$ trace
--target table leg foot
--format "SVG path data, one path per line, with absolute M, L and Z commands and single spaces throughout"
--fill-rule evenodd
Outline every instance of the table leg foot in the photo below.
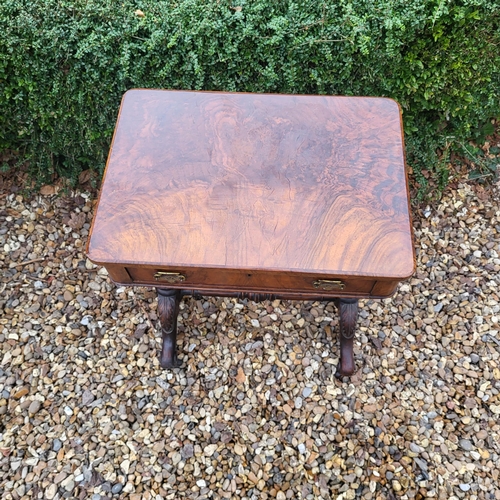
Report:
M 358 299 L 337 299 L 336 303 L 339 311 L 340 335 L 340 360 L 335 374 L 337 378 L 353 375 L 356 370 L 353 352 L 353 341 L 356 329 L 356 325 L 358 312 Z
M 176 346 L 177 328 L 177 320 L 181 295 L 181 291 L 172 289 L 157 289 L 158 299 L 158 314 L 160 319 L 162 335 L 162 348 L 160 358 L 160 364 L 162 368 L 168 369 L 180 367 L 181 363 L 177 356 Z

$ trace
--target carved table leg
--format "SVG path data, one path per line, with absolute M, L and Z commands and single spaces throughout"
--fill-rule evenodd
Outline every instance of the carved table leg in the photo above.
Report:
M 353 352 L 353 341 L 356 329 L 356 325 L 358 312 L 358 299 L 337 299 L 336 302 L 339 312 L 340 334 L 340 360 L 335 374 L 338 379 L 344 376 L 351 376 L 355 371 L 355 364 Z
M 158 299 L 158 314 L 160 319 L 162 334 L 162 348 L 160 358 L 160 364 L 162 368 L 175 368 L 180 366 L 181 364 L 177 357 L 176 348 L 177 324 L 177 319 L 179 311 L 179 305 L 181 297 L 181 291 L 172 289 L 157 289 Z

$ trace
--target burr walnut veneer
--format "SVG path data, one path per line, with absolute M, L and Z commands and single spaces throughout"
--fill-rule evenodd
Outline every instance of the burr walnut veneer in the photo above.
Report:
M 396 102 L 386 98 L 280 95 L 149 90 L 131 90 L 123 97 L 88 246 L 89 259 L 107 268 L 112 280 L 123 285 L 156 286 L 163 336 L 162 367 L 178 366 L 175 347 L 178 306 L 182 295 L 191 294 L 249 297 L 255 300 L 278 298 L 313 300 L 336 300 L 340 313 L 341 354 L 338 375 L 351 375 L 355 369 L 351 345 L 356 323 L 358 298 L 382 298 L 392 295 L 398 283 L 413 274 L 414 260 L 400 111 Z

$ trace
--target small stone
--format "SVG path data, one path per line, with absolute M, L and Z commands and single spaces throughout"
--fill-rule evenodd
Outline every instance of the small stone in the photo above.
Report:
M 204 454 L 209 457 L 210 457 L 214 454 L 217 449 L 217 444 L 211 444 L 207 446 L 206 446 L 204 450 Z
M 465 492 L 469 491 L 471 487 L 469 484 L 463 483 L 459 485 L 460 489 Z
M 248 478 L 252 483 L 257 484 L 259 480 L 253 471 L 250 471 L 249 475 L 248 473 Z
M 67 302 L 72 301 L 74 297 L 72 293 L 70 291 L 66 290 L 63 295 L 64 300 Z
M 309 387 L 305 387 L 302 393 L 302 396 L 305 398 L 309 397 L 311 395 L 312 391 L 313 390 Z
M 471 362 L 474 364 L 478 364 L 481 359 L 480 356 L 475 353 L 471 353 L 470 356 Z
M 156 378 L 156 382 L 160 387 L 160 388 L 166 391 L 170 389 L 170 387 L 169 383 L 160 377 L 158 377 Z
M 56 484 L 51 484 L 45 491 L 45 497 L 47 500 L 51 500 L 55 497 L 58 488 Z
M 202 479 L 196 481 L 196 485 L 201 488 L 205 488 L 206 486 L 206 481 Z
M 300 443 L 298 446 L 298 449 L 299 453 L 304 454 L 306 453 L 306 447 L 304 443 Z
M 88 406 L 89 405 L 95 400 L 95 398 L 94 394 L 90 391 L 89 390 L 85 390 L 83 393 L 82 398 L 82 403 L 84 406 Z
M 418 445 L 414 443 L 411 443 L 410 446 L 410 450 L 413 452 L 418 454 L 423 452 L 424 450 L 423 448 Z
M 73 415 L 73 411 L 69 406 L 65 406 L 63 412 L 64 410 L 64 412 L 67 416 L 71 416 Z
M 121 492 L 123 488 L 123 484 L 119 483 L 117 483 L 112 487 L 111 492 L 113 494 L 117 494 Z
M 147 329 L 147 324 L 143 323 L 142 323 L 138 325 L 135 331 L 133 336 L 137 339 L 141 339 L 145 333 Z
M 102 491 L 107 492 L 105 493 L 111 492 L 112 488 L 112 486 L 110 482 L 109 481 L 105 481 L 105 482 L 101 484 L 101 487 Z
M 392 483 L 392 487 L 395 492 L 397 492 L 401 491 L 402 487 L 399 481 L 397 480 L 393 480 Z
M 36 414 L 40 409 L 42 405 L 42 404 L 39 400 L 36 400 L 32 401 L 28 409 L 29 414 L 32 415 Z
M 441 311 L 443 307 L 443 303 L 439 302 L 441 303 L 436 304 L 434 307 L 434 312 L 439 313 Z
M 465 439 L 460 439 L 459 441 L 459 445 L 461 446 L 463 450 L 467 451 L 471 451 L 473 447 L 471 442 L 469 440 Z
M 488 436 L 488 431 L 487 431 L 483 429 L 476 434 L 476 437 L 479 439 L 486 439 Z
M 18 400 L 25 396 L 29 393 L 29 388 L 25 386 L 13 394 L 13 398 Z
M 62 481 L 61 485 L 65 490 L 69 492 L 73 491 L 75 487 L 74 480 L 74 476 L 72 475 L 68 476 L 64 481 Z
M 92 316 L 88 315 L 86 315 L 80 320 L 80 324 L 84 326 L 88 326 L 92 320 L 93 319 Z M 82 303 L 83 301 L 80 304 L 83 308 Z M 88 305 L 87 306 L 88 308 Z
M 426 473 L 427 475 L 428 469 L 427 463 L 423 460 L 415 456 L 414 461 L 425 475 Z
M 238 370 L 237 374 L 235 378 L 237 383 L 241 384 L 245 382 L 246 380 L 246 376 L 244 371 L 242 367 L 239 367 Z
M 53 451 L 58 452 L 62 447 L 62 443 L 58 438 L 54 439 L 52 447 Z
M 54 476 L 53 480 L 55 484 L 58 484 L 65 480 L 67 477 L 67 473 L 63 471 L 60 472 Z
M 220 398 L 220 397 L 224 391 L 224 386 L 220 386 L 214 390 L 214 395 L 216 399 Z
M 22 463 L 21 460 L 17 460 L 19 461 L 12 461 L 10 465 L 11 469 L 15 472 L 20 467 Z
M 182 458 L 185 460 L 193 457 L 194 455 L 194 446 L 191 444 L 189 443 L 185 445 L 181 451 Z
M 302 408 L 303 402 L 303 401 L 301 397 L 297 397 L 295 400 L 294 405 L 296 409 L 298 409 Z
M 129 460 L 125 460 L 121 462 L 120 467 L 124 473 L 124 474 L 128 474 L 129 472 L 130 466 L 130 462 Z

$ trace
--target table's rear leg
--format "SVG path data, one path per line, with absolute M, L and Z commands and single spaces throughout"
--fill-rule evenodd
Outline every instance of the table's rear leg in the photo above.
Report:
M 160 319 L 162 334 L 162 348 L 160 358 L 160 364 L 162 368 L 175 368 L 180 366 L 181 364 L 177 357 L 176 347 L 177 327 L 177 319 L 179 311 L 179 307 L 181 296 L 181 291 L 173 289 L 163 289 L 157 288 L 158 300 L 158 314 Z
M 335 377 L 350 376 L 355 372 L 355 364 L 353 350 L 353 341 L 356 329 L 356 325 L 358 312 L 358 299 L 337 299 L 336 302 L 339 312 L 340 348 L 340 358 Z

